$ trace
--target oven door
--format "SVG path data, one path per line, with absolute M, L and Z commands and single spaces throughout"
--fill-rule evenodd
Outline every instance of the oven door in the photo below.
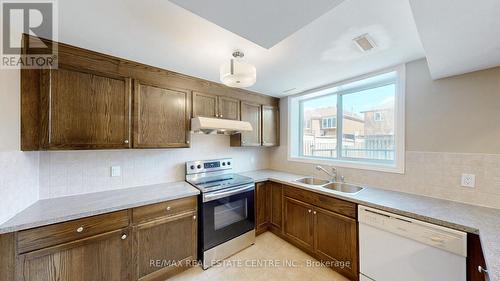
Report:
M 241 186 L 212 192 L 203 194 L 202 218 L 203 236 L 203 252 L 241 235 L 255 228 L 254 211 L 254 184 L 249 184 Z

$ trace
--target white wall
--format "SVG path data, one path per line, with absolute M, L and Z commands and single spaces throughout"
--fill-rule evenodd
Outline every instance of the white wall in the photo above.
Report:
M 21 210 L 33 203 L 38 199 L 38 185 L 39 175 L 38 171 L 39 153 L 35 152 L 24 153 L 19 151 L 20 143 L 20 74 L 18 70 L 0 70 L 0 223 L 4 222 Z
M 500 68 L 487 70 L 435 81 L 431 80 L 425 59 L 407 63 L 406 71 L 407 82 L 406 99 L 406 174 L 386 173 L 355 169 L 339 168 L 339 173 L 345 176 L 346 181 L 371 186 L 491 207 L 500 208 L 500 156 L 498 132 L 499 109 L 491 110 L 492 105 L 496 106 L 500 103 L 499 84 Z M 280 103 L 281 109 L 281 146 L 273 150 L 271 156 L 271 168 L 279 170 L 324 177 L 322 173 L 314 170 L 315 165 L 289 161 L 287 159 L 288 100 L 282 99 Z M 459 186 L 462 173 L 476 174 L 476 188 L 472 189 Z M 462 129 L 467 129 L 469 133 L 463 134 Z M 463 122 L 465 117 L 473 120 Z

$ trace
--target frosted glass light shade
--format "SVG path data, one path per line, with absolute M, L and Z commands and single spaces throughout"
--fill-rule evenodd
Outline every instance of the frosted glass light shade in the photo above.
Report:
M 241 61 L 237 59 L 232 59 L 227 63 L 223 64 L 220 68 L 220 79 L 222 83 L 230 87 L 234 87 L 241 88 L 249 87 L 255 84 L 256 80 L 256 68 L 252 65 Z

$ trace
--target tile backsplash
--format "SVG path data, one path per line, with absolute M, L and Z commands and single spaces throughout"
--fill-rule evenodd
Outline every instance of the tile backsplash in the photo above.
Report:
M 36 201 L 39 197 L 38 189 L 39 173 L 39 152 L 0 151 L 0 196 L 1 200 L 0 209 L 0 224 L 13 216 Z
M 339 168 L 339 175 L 344 176 L 346 181 L 385 189 L 468 203 L 496 208 L 500 208 L 500 154 L 455 153 L 437 152 L 425 152 L 407 151 L 406 156 L 406 169 L 405 174 L 399 174 L 343 168 Z M 314 165 L 290 161 L 286 160 L 286 149 L 281 147 L 273 152 L 271 168 L 275 169 L 304 174 L 309 174 L 324 177 L 322 173 L 315 170 Z M 461 187 L 461 177 L 463 173 L 476 175 L 476 188 Z
M 234 169 L 238 172 L 268 168 L 268 153 L 266 148 L 232 148 L 229 144 L 229 137 L 221 135 L 204 135 L 194 134 L 191 141 L 192 145 L 190 149 L 138 150 L 76 151 L 40 152 L 40 199 L 94 192 L 166 182 L 180 181 L 185 179 L 185 161 L 205 159 L 213 159 L 230 157 L 234 159 Z M 121 166 L 121 175 L 117 177 L 111 177 L 111 166 Z

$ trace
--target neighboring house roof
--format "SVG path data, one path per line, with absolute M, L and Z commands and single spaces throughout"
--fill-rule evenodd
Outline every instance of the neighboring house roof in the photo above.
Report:
M 333 106 L 329 106 L 331 107 L 326 107 L 310 109 L 306 109 L 304 112 L 304 115 L 306 119 L 323 119 L 321 118 L 336 116 L 337 112 L 337 108 Z M 360 122 L 364 122 L 363 118 L 357 114 L 349 111 L 344 111 L 345 118 L 356 121 Z

